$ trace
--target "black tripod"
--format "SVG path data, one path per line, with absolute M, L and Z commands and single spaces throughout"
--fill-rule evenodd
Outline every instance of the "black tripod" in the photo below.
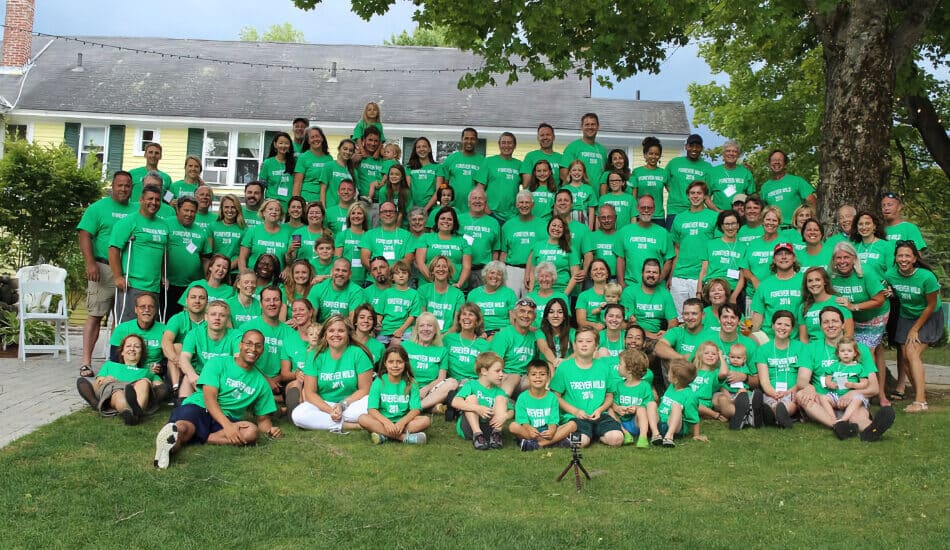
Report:
M 556 479 L 557 483 L 561 481 L 569 471 L 573 468 L 574 472 L 575 484 L 578 492 L 580 492 L 582 488 L 581 471 L 588 480 L 592 479 L 589 474 L 581 462 L 581 458 L 582 456 L 579 451 L 579 443 L 575 443 L 571 441 L 572 458 L 570 462 Z

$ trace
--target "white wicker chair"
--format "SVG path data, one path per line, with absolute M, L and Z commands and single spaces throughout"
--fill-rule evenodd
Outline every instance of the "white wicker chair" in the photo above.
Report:
M 27 353 L 53 353 L 54 357 L 59 357 L 59 351 L 65 351 L 67 363 L 71 360 L 69 343 L 68 316 L 65 281 L 67 276 L 66 270 L 49 264 L 22 267 L 17 273 L 20 297 L 18 307 L 20 326 L 18 346 L 18 357 L 25 362 Z M 55 331 L 53 344 L 49 345 L 28 344 L 25 340 L 27 321 L 51 322 Z

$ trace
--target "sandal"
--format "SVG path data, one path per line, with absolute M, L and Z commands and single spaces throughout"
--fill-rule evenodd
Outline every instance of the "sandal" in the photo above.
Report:
M 928 402 L 921 402 L 915 401 L 910 405 L 904 408 L 904 412 L 909 413 L 916 413 L 923 412 L 928 410 Z
M 895 389 L 889 394 L 888 398 L 892 401 L 901 401 L 906 398 L 905 394 L 906 390 L 904 391 L 899 391 Z
M 85 378 L 90 378 L 96 375 L 89 364 L 80 366 L 79 375 Z

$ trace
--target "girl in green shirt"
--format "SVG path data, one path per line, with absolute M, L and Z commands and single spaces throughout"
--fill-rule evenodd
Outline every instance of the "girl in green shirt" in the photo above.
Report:
M 292 140 L 289 134 L 285 132 L 278 132 L 274 137 L 269 147 L 267 158 L 262 162 L 258 177 L 265 185 L 265 198 L 271 198 L 279 200 L 286 207 L 292 194 L 293 180 L 295 168 L 295 157 L 292 150 Z
M 557 191 L 557 185 L 552 175 L 553 173 L 550 163 L 546 160 L 541 159 L 537 162 L 533 168 L 528 187 L 528 190 L 532 193 L 534 204 L 532 211 L 534 217 L 546 222 L 551 219 L 555 195 Z
M 371 441 L 375 444 L 380 444 L 390 440 L 399 441 L 409 444 L 426 444 L 426 436 L 424 431 L 431 423 L 430 417 L 422 415 L 419 389 L 414 378 L 409 356 L 403 347 L 396 345 L 386 350 L 383 357 L 383 363 L 386 373 L 372 382 L 369 390 L 367 412 L 358 418 L 359 425 L 370 433 Z

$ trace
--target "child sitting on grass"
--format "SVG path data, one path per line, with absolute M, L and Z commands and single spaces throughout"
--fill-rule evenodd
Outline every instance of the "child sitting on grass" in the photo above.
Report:
M 719 376 L 722 359 L 722 355 L 717 345 L 711 341 L 705 341 L 697 347 L 693 361 L 696 368 L 696 375 L 690 386 L 697 398 L 700 417 L 713 419 L 724 423 L 728 420 L 725 416 L 713 408 L 712 399 L 714 390 L 719 384 Z
M 501 389 L 500 385 L 504 377 L 504 365 L 500 355 L 490 351 L 479 354 L 475 362 L 476 380 L 469 380 L 458 392 L 451 402 L 452 407 L 462 413 L 457 422 L 456 432 L 465 439 L 472 439 L 475 450 L 501 449 L 503 445 L 502 429 L 505 423 L 513 417 L 513 411 L 509 410 L 507 394 Z
M 378 324 L 381 328 L 377 339 L 386 344 L 400 344 L 406 332 L 413 324 L 421 311 L 421 303 L 416 290 L 409 287 L 410 265 L 401 260 L 393 265 L 391 269 L 393 286 L 382 293 L 380 308 L 378 314 Z
M 515 407 L 515 420 L 509 424 L 509 430 L 516 438 L 522 451 L 533 451 L 543 447 L 556 446 L 577 428 L 572 420 L 559 426 L 560 411 L 556 395 L 546 389 L 550 378 L 550 368 L 545 360 L 534 359 L 527 365 L 526 374 L 529 388 L 518 396 Z
M 618 365 L 619 373 L 624 378 L 613 387 L 614 402 L 610 410 L 619 420 L 624 433 L 624 444 L 632 444 L 636 436 L 636 447 L 641 448 L 648 448 L 648 430 L 652 430 L 655 438 L 659 435 L 657 406 L 652 389 L 652 373 L 648 371 L 649 359 L 642 351 L 631 349 L 621 352 Z
M 867 388 L 870 382 L 861 360 L 856 341 L 852 338 L 844 337 L 836 345 L 835 354 L 838 360 L 830 365 L 821 369 L 820 373 L 822 385 L 830 391 L 819 402 L 834 416 L 834 410 L 844 410 L 833 430 L 843 439 L 857 434 L 857 426 L 850 421 L 854 413 L 869 404 L 867 398 L 851 399 L 844 407 L 839 401 L 841 397 L 853 390 L 862 390 Z
M 385 373 L 374 380 L 370 388 L 368 398 L 368 411 L 357 419 L 360 426 L 369 431 L 372 442 L 377 445 L 390 440 L 401 441 L 408 444 L 425 444 L 427 440 L 424 430 L 431 424 L 430 417 L 421 415 L 421 401 L 418 387 L 414 379 L 408 355 L 402 346 L 396 345 L 388 348 L 383 354 L 382 361 Z
M 675 447 L 674 439 L 683 436 L 691 429 L 693 433 L 693 439 L 699 441 L 709 441 L 706 437 L 700 434 L 700 421 L 697 396 L 690 387 L 690 383 L 696 378 L 696 366 L 692 363 L 682 359 L 678 359 L 670 361 L 669 372 L 670 383 L 661 399 L 658 409 L 660 435 L 655 435 L 651 440 L 652 444 L 670 448 Z
M 729 429 L 738 430 L 747 425 L 753 425 L 750 419 L 750 414 L 753 408 L 750 399 L 748 380 L 750 375 L 747 363 L 747 354 L 745 346 L 737 342 L 730 346 L 728 358 L 722 357 L 718 376 L 720 388 L 713 396 L 713 402 L 714 408 L 729 419 Z

